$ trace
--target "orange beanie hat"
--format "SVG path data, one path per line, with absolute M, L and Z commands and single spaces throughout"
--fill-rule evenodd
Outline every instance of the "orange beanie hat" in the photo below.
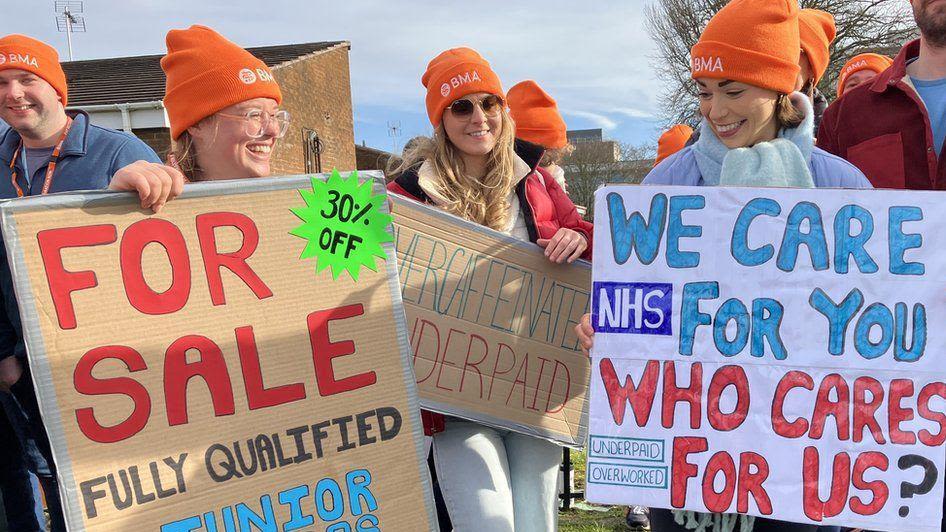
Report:
M 805 53 L 814 72 L 816 85 L 824 75 L 830 61 L 830 53 L 829 48 L 836 35 L 836 27 L 834 18 L 829 12 L 813 9 L 802 9 L 799 13 L 799 25 L 801 48 Z
M 658 144 L 657 157 L 654 166 L 656 166 L 665 159 L 682 149 L 693 134 L 692 128 L 683 124 L 679 124 L 670 128 L 659 137 Z
M 185 30 L 170 30 L 166 38 L 168 53 L 160 62 L 167 78 L 164 102 L 169 117 L 172 138 L 177 139 L 190 126 L 226 107 L 254 98 L 271 98 L 281 104 L 282 94 L 270 69 L 260 60 L 208 27 L 195 25 Z
M 837 88 L 837 96 L 841 97 L 843 93 L 845 84 L 850 75 L 863 70 L 871 70 L 878 74 L 882 72 L 891 66 L 893 62 L 891 58 L 879 54 L 871 53 L 864 53 L 853 57 L 843 66 L 840 72 Z
M 797 0 L 733 0 L 719 11 L 708 23 L 698 42 L 691 50 L 691 78 L 728 79 L 787 94 L 793 92 L 799 70 L 800 47 Z
M 59 62 L 58 52 L 52 47 L 41 41 L 23 35 L 13 34 L 0 38 L 0 70 L 17 69 L 30 72 L 43 79 L 51 85 L 60 96 L 63 107 L 67 105 L 68 90 L 65 74 Z
M 501 83 L 488 62 L 477 52 L 467 47 L 458 47 L 443 52 L 430 61 L 422 78 L 422 84 L 427 90 L 426 103 L 429 119 L 434 127 L 439 126 L 444 110 L 454 101 L 467 95 L 480 92 L 490 93 L 504 98 Z
M 557 108 L 556 101 L 543 91 L 534 80 L 526 80 L 512 87 L 507 94 L 507 100 L 511 116 L 516 124 L 516 137 L 534 143 L 549 149 L 564 148 L 567 144 L 566 125 Z

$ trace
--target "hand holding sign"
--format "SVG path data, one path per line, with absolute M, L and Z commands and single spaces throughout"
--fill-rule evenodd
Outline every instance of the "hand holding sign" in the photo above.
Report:
M 941 518 L 943 445 L 946 440 L 946 384 L 941 363 L 932 354 L 946 350 L 946 333 L 931 326 L 946 311 L 943 276 L 926 273 L 946 271 L 946 257 L 936 252 L 946 246 L 940 218 L 942 194 L 872 191 L 654 187 L 614 187 L 598 190 L 591 324 L 594 328 L 588 500 L 603 503 L 626 503 L 718 513 L 741 513 L 794 522 L 863 527 L 868 529 L 938 531 Z M 575 328 L 584 347 L 590 347 L 592 331 L 584 323 Z M 643 435 L 663 451 L 642 455 Z M 925 504 L 909 503 L 924 496 Z
M 545 248 L 545 255 L 551 262 L 560 263 L 566 262 L 571 263 L 580 258 L 588 246 L 587 239 L 582 235 L 576 231 L 565 228 L 560 228 L 551 239 L 538 239 L 536 243 L 541 247 Z

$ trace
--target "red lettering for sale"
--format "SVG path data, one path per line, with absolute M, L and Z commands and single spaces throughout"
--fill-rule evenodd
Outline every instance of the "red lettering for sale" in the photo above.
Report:
M 120 261 L 123 284 L 128 301 L 137 311 L 150 315 L 159 315 L 173 313 L 183 308 L 189 297 L 191 285 L 191 274 L 190 263 L 185 239 L 176 225 L 165 220 L 153 218 L 135 222 L 124 231 L 120 246 Z M 171 268 L 171 286 L 161 293 L 153 290 L 148 284 L 144 276 L 142 257 L 144 250 L 151 243 L 159 244 L 167 255 Z
M 187 398 L 187 390 L 190 379 L 199 376 L 207 386 L 210 394 L 215 416 L 233 415 L 235 411 L 232 387 L 225 359 L 221 350 L 213 341 L 206 337 L 198 335 L 188 335 L 177 340 L 169 346 L 165 356 L 164 373 L 164 387 L 168 424 L 172 426 L 188 423 Z M 192 349 L 199 354 L 199 361 L 188 363 L 187 356 Z
M 640 428 L 646 426 L 650 416 L 655 396 L 660 370 L 660 363 L 654 359 L 647 362 L 639 385 L 635 387 L 630 375 L 625 375 L 625 381 L 622 386 L 610 358 L 603 358 L 598 366 L 608 398 L 613 418 L 618 427 L 623 424 L 627 402 L 631 405 L 636 422 Z
M 744 422 L 748 415 L 750 400 L 748 379 L 742 367 L 730 365 L 721 368 L 713 374 L 708 392 L 707 411 L 708 420 L 711 426 L 720 431 L 730 431 L 738 427 Z M 729 385 L 734 387 L 737 395 L 737 404 L 731 413 L 725 414 L 721 412 L 719 403 L 721 395 Z
M 74 371 L 74 386 L 77 392 L 86 395 L 125 395 L 133 401 L 134 407 L 131 414 L 124 421 L 112 426 L 105 426 L 99 423 L 92 407 L 80 408 L 75 411 L 78 426 L 81 432 L 89 439 L 101 443 L 111 443 L 123 440 L 140 432 L 147 424 L 151 411 L 151 400 L 146 388 L 131 377 L 117 377 L 102 379 L 93 376 L 92 371 L 99 362 L 108 359 L 113 359 L 124 363 L 129 372 L 136 372 L 146 370 L 147 366 L 141 354 L 127 346 L 104 346 L 90 350 L 80 358 Z
M 151 395 L 143 384 L 131 377 L 96 378 L 91 374 L 97 365 L 108 358 L 123 362 L 129 373 L 149 370 L 143 358 L 135 349 L 124 346 L 105 346 L 91 350 L 80 358 L 74 371 L 74 386 L 77 392 L 86 396 L 121 395 L 129 397 L 134 405 L 133 411 L 124 421 L 112 426 L 103 425 L 96 417 L 93 407 L 77 408 L 75 413 L 79 429 L 90 440 L 102 443 L 113 443 L 127 439 L 139 433 L 149 423 L 151 411 Z M 209 338 L 198 335 L 187 335 L 176 340 L 166 349 L 163 370 L 163 391 L 168 425 L 174 426 L 188 423 L 188 387 L 193 377 L 199 377 L 208 389 L 215 417 L 233 415 L 235 411 L 233 390 L 226 360 L 219 346 Z M 331 342 L 328 331 L 329 322 L 363 315 L 363 305 L 357 304 L 312 313 L 307 317 L 317 389 L 322 396 L 332 395 L 372 385 L 376 382 L 376 373 L 368 372 L 337 379 L 332 364 L 335 358 L 355 354 L 353 341 Z M 252 327 L 247 326 L 234 329 L 248 407 L 251 411 L 294 402 L 306 397 L 305 385 L 300 382 L 270 387 L 266 386 Z
M 273 293 L 249 265 L 247 261 L 256 250 L 259 243 L 258 229 L 252 219 L 243 214 L 230 212 L 200 214 L 196 218 L 197 233 L 212 303 L 215 307 L 226 303 L 220 269 L 225 268 L 237 276 L 254 294 L 260 300 L 271 297 Z M 242 234 L 242 241 L 238 250 L 222 254 L 217 248 L 216 229 L 222 227 L 234 228 Z
M 687 461 L 687 455 L 705 452 L 708 448 L 706 437 L 674 437 L 671 467 L 671 505 L 676 508 L 683 508 L 686 504 L 687 481 L 697 476 L 699 468 L 694 464 Z
M 939 427 L 939 432 L 935 435 L 926 429 L 921 429 L 918 433 L 918 438 L 921 443 L 930 446 L 941 446 L 946 440 L 946 415 L 942 412 L 932 411 L 929 406 L 930 399 L 936 395 L 946 400 L 946 383 L 940 382 L 936 382 L 928 384 L 922 388 L 917 399 L 917 411 L 922 418 L 935 422 Z
M 259 356 L 252 327 L 248 326 L 235 329 L 236 340 L 240 358 L 249 409 L 254 410 L 293 402 L 306 398 L 305 387 L 303 383 L 296 383 L 266 388 L 263 379 Z
M 72 272 L 65 269 L 62 257 L 63 248 L 95 246 L 110 244 L 117 240 L 117 233 L 115 225 L 99 225 L 45 230 L 38 233 L 37 238 L 49 288 L 60 328 L 65 330 L 76 328 L 76 316 L 71 296 L 72 292 L 97 286 L 97 279 L 93 271 L 87 270 Z
M 856 489 L 872 492 L 872 500 L 867 504 L 858 496 L 852 497 L 849 504 L 850 509 L 854 512 L 861 515 L 875 515 L 884 507 L 889 495 L 889 490 L 886 484 L 880 480 L 866 481 L 864 477 L 868 469 L 877 469 L 882 472 L 886 472 L 889 464 L 887 456 L 880 452 L 870 451 L 860 454 L 855 461 L 852 476 L 852 484 Z
M 330 321 L 346 319 L 364 315 L 364 308 L 362 304 L 354 304 L 336 308 L 314 312 L 308 315 L 307 320 L 313 356 L 313 360 L 319 393 L 323 396 L 329 396 L 373 385 L 377 380 L 376 372 L 372 371 L 346 377 L 336 380 L 332 359 L 355 354 L 355 346 L 353 341 L 349 340 L 337 342 L 332 342 L 329 337 L 328 325 Z
M 838 515 L 844 508 L 847 502 L 850 483 L 851 459 L 847 453 L 839 453 L 835 455 L 833 463 L 829 497 L 827 501 L 821 501 L 819 493 L 819 456 L 817 448 L 809 446 L 804 449 L 803 460 L 803 506 L 805 514 L 811 520 L 819 522 L 826 518 Z
M 678 402 L 688 403 L 690 414 L 690 429 L 699 429 L 701 424 L 702 372 L 702 364 L 698 362 L 690 364 L 690 377 L 689 386 L 681 387 L 677 385 L 676 380 L 675 363 L 667 360 L 664 365 L 662 416 L 662 426 L 669 429 L 674 426 L 675 407 Z

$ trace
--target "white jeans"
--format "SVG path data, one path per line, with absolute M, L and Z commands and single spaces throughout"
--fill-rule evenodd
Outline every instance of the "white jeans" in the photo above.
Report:
M 557 483 L 559 466 L 562 460 L 562 447 L 548 441 L 508 431 L 495 429 L 475 423 L 450 419 L 447 423 L 445 431 L 435 434 L 433 448 L 439 483 L 455 532 L 551 532 L 557 529 L 558 503 Z

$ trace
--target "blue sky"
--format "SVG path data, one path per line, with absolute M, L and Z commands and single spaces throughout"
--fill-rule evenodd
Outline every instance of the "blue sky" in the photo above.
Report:
M 209 25 L 244 47 L 328 40 L 349 40 L 356 142 L 390 150 L 394 143 L 387 130 L 388 122 L 400 122 L 399 146 L 414 135 L 429 134 L 431 129 L 424 110 L 424 90 L 419 81 L 428 61 L 443 49 L 462 45 L 474 47 L 489 60 L 507 88 L 524 79 L 535 79 L 557 102 L 570 129 L 602 127 L 608 137 L 633 144 L 654 143 L 659 132 L 656 107 L 659 85 L 649 64 L 653 49 L 643 23 L 643 0 L 596 0 L 592 2 L 544 0 L 458 2 L 403 0 L 269 0 L 265 2 L 241 0 L 85 0 L 85 15 L 89 32 L 73 36 L 75 59 L 163 53 L 166 30 L 198 23 Z M 0 34 L 23 33 L 51 43 L 67 58 L 65 34 L 57 33 L 52 0 L 6 0 L 0 27 Z

